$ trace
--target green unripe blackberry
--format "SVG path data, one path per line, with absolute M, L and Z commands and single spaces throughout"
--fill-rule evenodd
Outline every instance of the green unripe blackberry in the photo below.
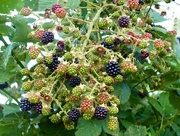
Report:
M 118 82 L 122 82 L 123 80 L 123 76 L 119 74 L 115 77 L 115 81 Z
M 65 34 L 69 34 L 70 32 L 70 31 L 69 27 L 65 27 L 64 26 L 63 31 Z
M 113 44 L 114 40 L 114 38 L 112 37 L 107 37 L 105 40 L 106 44 L 110 45 Z
M 42 114 L 43 116 L 47 116 L 50 115 L 51 111 L 50 107 L 43 107 L 42 110 Z
M 112 106 L 108 108 L 109 113 L 110 115 L 114 115 L 118 113 L 119 111 L 118 107 L 114 106 Z
M 95 115 L 90 113 L 85 113 L 84 112 L 83 117 L 85 120 L 89 120 L 93 118 L 92 117 Z
M 76 127 L 74 127 L 75 123 L 72 121 L 66 121 L 68 122 L 64 122 L 64 125 L 67 130 L 72 130 Z
M 109 76 L 107 76 L 104 78 L 104 82 L 106 85 L 110 85 L 113 84 L 114 80 L 113 77 Z
M 60 115 L 58 114 L 54 114 L 49 118 L 52 123 L 58 123 L 60 120 Z
M 73 38 L 78 38 L 81 34 L 81 32 L 77 29 L 73 31 Z
M 82 89 L 78 86 L 77 86 L 73 88 L 72 93 L 74 96 L 79 97 L 82 93 Z
M 29 91 L 32 87 L 32 82 L 30 81 L 25 81 L 27 82 L 23 82 L 22 85 L 22 90 L 27 91 Z
M 98 82 L 103 82 L 104 78 L 103 76 L 98 76 L 98 79 L 97 77 Z
M 114 92 L 114 90 L 115 90 L 113 86 L 110 86 L 108 89 L 109 94 L 110 93 Z
M 84 66 L 81 66 L 79 70 L 79 73 L 83 75 L 87 74 L 88 70 L 88 68 Z
M 72 60 L 72 54 L 70 52 L 66 52 L 64 55 L 64 59 L 68 61 L 71 60 Z
M 72 76 L 78 73 L 77 72 L 77 71 L 75 66 L 69 66 L 68 71 L 67 69 L 68 74 Z
M 118 118 L 116 117 L 110 116 L 110 118 L 109 118 L 107 126 L 108 126 L 109 130 L 113 131 L 117 129 L 119 125 Z
M 106 28 L 108 23 L 106 18 L 102 18 L 99 22 L 98 26 L 99 24 L 99 28 L 104 29 Z
M 37 59 L 36 57 L 36 61 L 38 64 L 42 64 L 44 62 L 44 58 L 42 57 L 38 57 Z
M 30 71 L 26 68 L 24 68 L 20 71 L 23 76 L 26 76 L 30 74 Z

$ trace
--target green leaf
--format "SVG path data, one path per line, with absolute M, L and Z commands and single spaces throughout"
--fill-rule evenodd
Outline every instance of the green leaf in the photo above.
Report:
M 124 136 L 131 136 L 135 135 L 140 136 L 146 136 L 147 134 L 146 127 L 144 126 L 139 126 L 135 125 L 137 126 L 130 126 L 124 134 Z
M 19 112 L 19 105 L 13 104 L 15 103 L 9 103 L 11 104 L 7 104 L 3 105 L 4 109 L 3 110 L 3 115 L 5 116 L 9 114 Z
M 55 25 L 53 21 L 49 22 L 44 23 L 42 27 L 46 30 L 49 30 L 47 29 L 54 27 L 52 26 L 56 26 Z
M 13 31 L 14 30 L 10 27 L 4 24 L 0 24 L 0 29 L 1 27 L 0 32 L 1 35 L 6 35 L 7 36 L 9 32 L 9 31 Z
M 53 4 L 54 4 L 58 1 L 56 0 L 39 0 L 39 5 L 38 9 L 39 11 L 43 11 L 48 8 L 51 9 Z
M 125 103 L 129 100 L 131 93 L 131 91 L 127 83 L 123 82 L 121 83 L 116 83 L 114 86 L 115 92 L 113 93 L 119 97 L 120 101 L 123 105 Z
M 172 104 L 174 108 L 178 109 L 180 112 L 180 102 L 179 104 L 180 100 L 180 96 L 176 93 L 178 92 L 173 91 L 175 92 L 171 92 L 170 95 L 169 99 L 171 104 Z
M 149 103 L 162 115 L 163 115 L 163 107 L 161 107 L 161 106 L 157 100 L 153 98 L 150 97 L 149 99 Z
M 153 10 L 151 10 L 150 13 L 151 18 L 152 18 L 154 23 L 162 22 L 168 20 L 162 16 L 157 12 Z
M 174 52 L 173 52 L 178 63 L 180 63 L 180 44 L 178 40 L 176 38 L 174 41 L 173 39 L 172 45 Z
M 16 42 L 23 42 L 27 41 L 28 37 L 28 33 L 29 35 L 31 28 L 30 30 L 30 26 L 29 26 L 26 18 L 23 17 L 25 16 L 19 15 L 15 16 L 12 20 L 12 22 L 16 29 L 15 34 L 13 38 L 13 41 Z
M 84 136 L 84 134 L 87 136 L 96 136 L 100 135 L 102 130 L 101 123 L 100 121 L 95 119 L 89 120 L 85 120 L 82 118 L 80 119 L 79 119 L 77 127 L 77 131 L 75 133 L 76 136 Z
M 24 3 L 23 5 L 23 0 L 15 0 L 17 1 L 11 0 L 0 0 L 0 13 L 8 13 L 11 11 L 9 10 L 14 10 L 15 9 L 19 10 L 23 7 Z
M 11 54 L 12 50 L 20 44 L 18 43 L 14 43 L 9 45 L 8 45 L 4 53 L 3 54 L 3 67 L 6 68 L 8 62 Z
M 62 0 L 60 3 L 62 6 L 63 7 L 72 8 L 76 8 L 80 5 L 81 1 L 79 0 L 68 0 L 65 4 Z
M 37 11 L 38 9 L 39 4 L 39 0 L 24 0 L 24 7 L 28 7 L 34 11 Z
M 174 122 L 171 126 L 174 131 L 175 133 L 176 131 L 177 136 L 180 136 L 180 127 L 175 123 Z

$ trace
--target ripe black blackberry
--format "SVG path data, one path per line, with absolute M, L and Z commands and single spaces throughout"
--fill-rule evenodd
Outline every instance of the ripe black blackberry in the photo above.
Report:
M 3 82 L 5 83 L 0 84 L 0 89 L 4 89 L 8 87 L 8 83 L 7 82 Z
M 28 98 L 24 98 L 20 100 L 20 109 L 23 111 L 27 111 L 31 110 L 32 106 L 33 105 L 29 102 Z
M 128 17 L 124 16 L 122 16 L 118 21 L 118 22 L 121 28 L 122 27 L 128 27 L 130 23 L 130 19 Z
M 106 48 L 112 50 L 114 48 L 114 44 L 109 45 L 104 41 L 100 43 L 102 44 L 100 45 L 102 45 Z
M 108 111 L 105 107 L 99 106 L 95 108 L 95 111 L 94 116 L 99 120 L 105 119 L 107 117 Z
M 42 107 L 42 102 L 38 102 L 38 103 L 32 105 L 32 110 L 37 114 L 41 114 L 42 113 L 42 109 L 43 105 Z
M 81 79 L 77 76 L 73 77 L 69 82 L 71 87 L 76 87 L 74 86 L 80 85 L 81 81 Z
M 121 40 L 119 38 L 115 38 L 113 43 L 115 46 L 121 43 Z
M 72 108 L 74 109 L 70 109 L 72 110 L 68 112 L 68 116 L 71 121 L 75 121 L 78 120 L 79 116 L 80 118 L 80 113 L 78 109 Z
M 51 72 L 53 72 L 57 69 L 58 65 L 60 62 L 58 59 L 58 56 L 56 54 L 52 54 L 53 60 L 54 61 L 50 64 L 48 64 L 45 60 L 44 58 L 44 62 L 45 66 L 47 66 Z
M 53 41 L 54 39 L 54 34 L 51 32 L 45 31 L 47 32 L 44 32 L 42 36 L 41 41 L 43 44 L 47 44 Z
M 118 63 L 114 61 L 111 61 L 107 63 L 106 66 L 106 71 L 108 75 L 114 77 L 118 75 L 119 74 L 121 74 L 120 67 Z

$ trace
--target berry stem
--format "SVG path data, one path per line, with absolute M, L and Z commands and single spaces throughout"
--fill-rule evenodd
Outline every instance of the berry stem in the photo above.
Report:
M 4 93 L 9 96 L 16 101 L 19 106 L 20 103 L 17 98 L 13 95 L 10 94 L 12 93 L 7 92 L 4 88 L 3 93 Z
M 147 18 L 150 11 L 152 7 L 154 0 L 151 0 L 151 3 L 149 8 L 146 14 L 145 19 Z

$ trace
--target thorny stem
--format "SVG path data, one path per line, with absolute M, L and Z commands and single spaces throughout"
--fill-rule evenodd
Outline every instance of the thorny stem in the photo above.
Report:
M 154 0 L 151 0 L 151 4 L 146 14 L 145 19 L 147 18 L 150 11 L 152 7 Z

